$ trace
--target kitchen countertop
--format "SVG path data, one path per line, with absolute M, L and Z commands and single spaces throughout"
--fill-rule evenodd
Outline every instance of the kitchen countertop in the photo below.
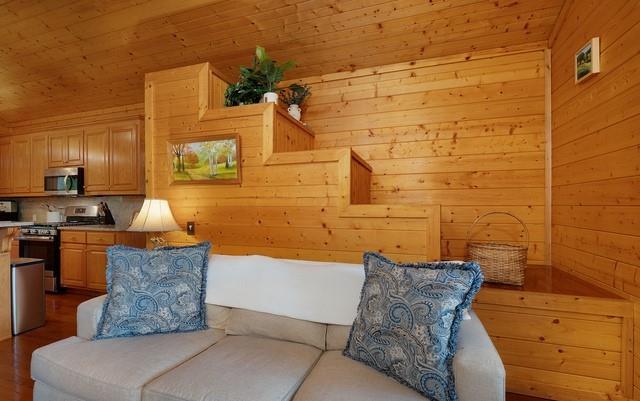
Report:
M 58 227 L 59 230 L 80 231 L 93 231 L 114 232 L 119 232 L 126 231 L 128 227 L 115 225 L 78 225 L 76 226 L 66 226 Z
M 17 227 L 30 226 L 34 224 L 33 222 L 24 222 L 6 221 L 0 221 L 0 228 L 6 228 Z

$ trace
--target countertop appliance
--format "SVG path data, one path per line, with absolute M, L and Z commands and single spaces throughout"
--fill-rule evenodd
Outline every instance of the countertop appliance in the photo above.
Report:
M 15 335 L 43 326 L 45 322 L 45 299 L 44 276 L 44 261 L 41 259 L 25 258 L 20 258 L 11 260 L 11 302 L 12 324 L 12 334 Z
M 80 195 L 84 194 L 84 168 L 80 167 L 72 167 L 68 168 L 53 168 L 45 169 L 44 174 L 44 192 L 50 195 Z
M 37 224 L 23 228 L 20 234 L 15 239 L 20 241 L 19 246 L 19 257 L 44 259 L 45 271 L 45 290 L 49 292 L 60 292 L 60 234 L 59 227 L 73 225 L 93 225 L 102 223 L 99 214 L 99 207 L 95 205 L 93 206 L 70 206 L 65 208 L 65 221 L 56 223 Z
M 13 200 L 0 200 L 0 221 L 19 221 L 18 205 L 17 201 Z

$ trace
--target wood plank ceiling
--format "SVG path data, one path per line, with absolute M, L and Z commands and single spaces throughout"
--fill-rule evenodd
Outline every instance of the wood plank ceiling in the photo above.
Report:
M 10 123 L 61 114 L 143 102 L 143 73 L 206 61 L 210 61 L 230 79 L 236 79 L 238 66 L 249 63 L 255 44 L 264 45 L 277 60 L 293 59 L 299 66 L 286 77 L 294 78 L 478 50 L 512 46 L 547 40 L 564 0 L 179 0 L 15 0 L 0 2 L 0 119 Z

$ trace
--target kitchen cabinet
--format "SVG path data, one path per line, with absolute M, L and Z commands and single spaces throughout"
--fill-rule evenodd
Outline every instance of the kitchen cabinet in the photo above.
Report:
M 106 279 L 106 274 L 107 256 L 106 249 L 109 247 L 96 245 L 87 245 L 85 253 L 86 271 L 86 288 L 91 289 L 106 291 L 107 284 Z
M 85 193 L 93 195 L 124 194 L 144 194 L 142 147 L 139 121 L 130 121 L 87 129 L 85 137 Z
M 126 120 L 111 123 L 89 125 L 72 130 L 61 130 L 0 137 L 0 178 L 0 195 L 25 197 L 32 196 L 45 196 L 44 187 L 44 172 L 46 168 L 75 166 L 84 168 L 85 195 L 133 195 L 144 194 L 144 146 L 140 120 Z
M 11 142 L 11 138 L 5 137 L 0 139 L 0 172 L 2 172 L 0 175 L 0 194 L 7 194 L 11 193 L 12 189 L 12 163 Z
M 18 240 L 12 240 L 10 254 L 11 259 L 15 259 L 19 257 L 19 249 L 20 241 Z
M 12 180 L 11 193 L 26 193 L 30 192 L 30 186 L 31 176 L 30 172 L 31 164 L 31 137 L 27 135 L 21 135 L 12 137 L 11 144 L 12 168 L 11 172 Z
M 109 190 L 109 133 L 108 128 L 104 126 L 94 127 L 85 131 L 85 192 L 104 192 Z
M 109 170 L 110 190 L 118 192 L 133 191 L 139 188 L 140 178 L 139 166 L 142 165 L 138 158 L 141 153 L 139 143 L 139 128 L 137 123 L 114 126 L 109 128 L 110 140 Z
M 138 233 L 119 231 L 100 231 L 92 230 L 84 231 L 76 229 L 72 230 L 62 230 L 60 251 L 61 257 L 61 282 L 63 287 L 67 287 L 102 292 L 106 291 L 106 272 L 107 256 L 106 252 L 109 246 L 117 244 L 127 245 L 142 248 L 146 246 L 146 237 L 144 233 Z
M 29 192 L 33 194 L 40 194 L 44 193 L 44 171 L 48 165 L 48 159 L 47 161 L 48 154 L 47 143 L 48 137 L 44 134 L 35 134 L 31 136 L 31 141 L 30 170 L 30 188 Z
M 61 131 L 54 132 L 49 135 L 48 164 L 49 167 L 63 167 L 82 166 L 84 163 L 84 133 L 82 129 L 77 130 Z
M 61 282 L 63 286 L 82 288 L 86 287 L 85 244 L 67 243 L 61 243 L 60 252 L 61 276 Z

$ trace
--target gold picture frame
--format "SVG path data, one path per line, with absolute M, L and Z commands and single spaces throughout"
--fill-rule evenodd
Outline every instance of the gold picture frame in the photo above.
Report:
M 190 184 L 241 184 L 241 175 L 240 136 L 236 134 L 216 134 L 193 137 L 180 137 L 168 141 L 168 147 L 170 174 L 170 183 L 179 185 Z

